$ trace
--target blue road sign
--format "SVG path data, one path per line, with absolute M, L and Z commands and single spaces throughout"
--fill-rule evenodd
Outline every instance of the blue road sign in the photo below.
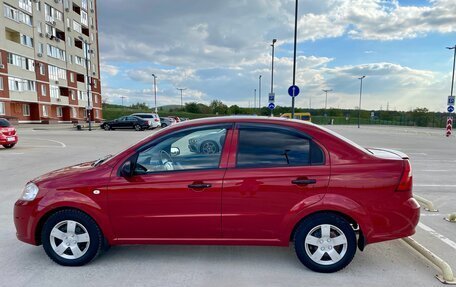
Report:
M 455 96 L 448 96 L 448 105 L 454 105 L 455 103 Z
M 269 103 L 268 108 L 272 110 L 275 109 L 275 104 L 273 103 Z
M 299 87 L 295 85 L 291 85 L 293 86 L 290 86 L 288 90 L 288 94 L 292 97 L 295 97 L 299 95 L 300 91 Z
M 454 111 L 454 106 L 450 106 L 452 105 L 448 106 L 447 110 L 450 114 L 451 113 Z

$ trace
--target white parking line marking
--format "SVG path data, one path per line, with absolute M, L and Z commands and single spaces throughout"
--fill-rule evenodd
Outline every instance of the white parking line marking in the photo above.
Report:
M 424 184 L 415 184 L 412 186 L 417 187 L 456 187 L 456 185 L 447 185 L 431 184 L 428 185 Z
M 423 170 L 423 172 L 448 172 L 451 170 Z
M 437 232 L 423 223 L 419 222 L 418 225 L 420 228 L 428 232 L 435 237 L 439 239 L 443 242 L 451 247 L 456 250 L 456 242 L 453 241 Z
M 410 155 L 422 155 L 427 156 L 427 154 L 425 153 L 407 153 Z
M 47 139 L 43 139 L 37 138 L 35 139 L 41 140 L 53 142 L 59 144 L 62 148 L 66 148 L 66 145 L 62 142 L 54 140 Z
M 22 155 L 25 153 L 20 153 L 15 152 L 11 153 L 1 154 L 0 155 Z
M 420 217 L 429 217 L 440 216 L 444 217 L 442 216 L 446 216 L 446 214 L 432 213 L 425 213 L 423 214 L 424 213 L 420 214 Z

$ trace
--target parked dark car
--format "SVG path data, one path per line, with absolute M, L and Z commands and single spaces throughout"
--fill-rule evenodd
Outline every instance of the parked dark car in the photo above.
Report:
M 109 121 L 104 122 L 100 127 L 106 131 L 110 130 L 119 129 L 134 129 L 137 131 L 146 130 L 144 129 L 149 129 L 150 126 L 148 121 L 139 117 L 135 116 L 124 116 L 117 119 Z
M 17 144 L 18 140 L 17 132 L 15 128 L 10 124 L 8 120 L 1 118 L 0 119 L 0 145 L 3 145 L 4 148 L 11 148 L 15 146 Z

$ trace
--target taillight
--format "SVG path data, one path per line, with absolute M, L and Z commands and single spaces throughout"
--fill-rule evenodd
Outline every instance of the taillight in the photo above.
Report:
M 159 122 L 159 119 L 155 118 L 155 122 Z
M 397 191 L 406 191 L 404 192 L 412 191 L 413 181 L 412 170 L 410 162 L 406 159 L 405 161 L 404 159 L 404 167 L 400 182 L 396 190 Z

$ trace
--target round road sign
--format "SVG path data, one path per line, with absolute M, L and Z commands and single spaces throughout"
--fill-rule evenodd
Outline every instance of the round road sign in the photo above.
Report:
M 288 90 L 288 94 L 292 97 L 295 97 L 299 95 L 300 91 L 299 87 L 295 85 L 291 85 L 293 86 L 290 86 Z

